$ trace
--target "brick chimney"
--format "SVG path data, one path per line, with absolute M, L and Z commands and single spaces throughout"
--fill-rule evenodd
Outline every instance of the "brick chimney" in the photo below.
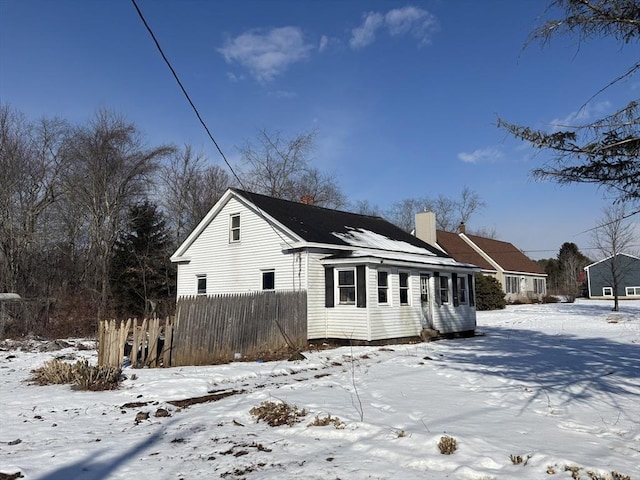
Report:
M 307 205 L 314 205 L 314 200 L 313 196 L 309 195 L 304 195 L 300 198 L 300 202 Z
M 461 222 L 458 227 L 458 233 L 466 234 L 466 230 L 465 223 L 464 222 Z

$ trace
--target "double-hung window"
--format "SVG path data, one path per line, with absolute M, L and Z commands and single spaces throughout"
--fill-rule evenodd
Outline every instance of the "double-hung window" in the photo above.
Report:
M 626 296 L 636 296 L 640 295 L 640 286 L 634 286 L 630 287 L 626 287 L 625 292 L 626 290 Z
M 534 293 L 537 294 L 544 294 L 545 292 L 545 283 L 544 279 L 539 279 L 535 278 L 534 280 L 533 278 Z
M 603 290 L 603 296 L 613 296 L 613 288 L 611 287 L 603 287 L 602 292 Z
M 514 294 L 520 293 L 520 281 L 519 277 L 515 276 L 505 276 L 505 289 L 507 294 L 511 293 Z
M 275 288 L 275 271 L 271 270 L 264 270 L 266 271 L 262 271 L 262 290 L 274 290 Z
M 439 292 L 440 304 L 445 304 L 449 303 L 449 277 L 445 275 L 439 275 Z
M 350 269 L 346 270 L 338 270 L 338 277 L 339 303 L 342 304 L 351 305 L 355 304 L 356 298 L 355 271 L 354 269 Z
M 461 304 L 467 304 L 467 279 L 466 275 L 457 275 L 457 286 L 458 302 Z
M 388 291 L 388 287 L 389 275 L 387 271 L 378 271 L 378 304 L 389 304 Z
M 205 274 L 199 274 L 201 275 L 196 275 L 197 289 L 197 294 L 200 295 L 205 295 L 207 292 L 207 278 Z
M 399 272 L 399 287 L 400 305 L 409 305 L 409 274 L 406 272 Z
M 239 242 L 240 240 L 240 214 L 231 214 L 229 222 L 229 239 L 230 243 Z

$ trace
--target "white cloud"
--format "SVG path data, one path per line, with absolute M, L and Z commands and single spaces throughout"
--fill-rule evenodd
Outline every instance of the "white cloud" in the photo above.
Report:
M 247 68 L 256 79 L 261 82 L 269 81 L 282 73 L 292 64 L 306 59 L 313 47 L 309 44 L 305 43 L 302 32 L 298 27 L 283 27 L 272 29 L 268 31 L 255 30 L 249 31 L 225 42 L 224 46 L 218 49 L 228 63 L 236 62 Z
M 577 126 L 589 122 L 594 116 L 598 116 L 610 109 L 611 105 L 610 101 L 605 101 L 594 104 L 587 104 L 579 110 L 568 114 L 568 115 L 561 119 L 557 118 L 552 120 L 550 124 L 553 131 L 557 131 Z
M 362 48 L 372 43 L 375 39 L 375 33 L 382 25 L 384 21 L 384 16 L 379 13 L 370 12 L 364 15 L 364 20 L 361 26 L 357 27 L 352 30 L 352 35 L 350 41 L 351 48 L 356 49 Z
M 399 9 L 393 9 L 384 14 L 373 12 L 365 13 L 363 22 L 360 26 L 353 29 L 350 41 L 350 45 L 352 49 L 358 49 L 366 47 L 375 41 L 376 34 L 379 29 L 384 28 L 391 36 L 409 35 L 418 40 L 419 45 L 426 45 L 430 43 L 432 35 L 438 28 L 436 17 L 427 11 L 422 9 L 411 6 L 407 6 Z
M 329 43 L 329 39 L 326 35 L 322 35 L 320 39 L 319 48 L 318 48 L 320 52 L 324 51 L 327 47 Z
M 493 147 L 487 147 L 485 148 L 477 149 L 470 153 L 464 152 L 458 153 L 458 159 L 466 163 L 494 162 L 504 157 L 502 151 L 497 148 Z
M 395 9 L 388 12 L 385 16 L 385 24 L 388 30 L 391 35 L 403 35 L 408 34 L 419 40 L 420 45 L 425 45 L 430 43 L 432 34 L 437 30 L 437 24 L 436 17 L 425 10 L 410 6 L 399 9 Z

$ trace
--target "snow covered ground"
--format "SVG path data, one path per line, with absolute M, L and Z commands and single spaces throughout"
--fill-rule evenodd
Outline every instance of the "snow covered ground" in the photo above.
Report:
M 68 386 L 32 386 L 25 383 L 32 369 L 57 356 L 95 361 L 95 351 L 71 347 L 49 352 L 30 352 L 13 348 L 0 353 L 0 473 L 20 473 L 27 479 L 51 480 L 244 478 L 249 479 L 587 479 L 640 480 L 640 301 L 622 301 L 620 313 L 611 312 L 612 302 L 581 301 L 571 304 L 509 306 L 505 311 L 478 313 L 480 337 L 384 347 L 358 347 L 304 352 L 307 360 L 160 369 L 124 369 L 128 378 L 120 390 L 103 392 L 75 392 Z M 309 411 L 303 421 L 292 426 L 271 427 L 248 412 L 267 400 L 283 401 Z M 180 408 L 167 402 L 221 392 L 240 392 L 221 399 Z M 458 449 L 451 455 L 440 454 L 437 444 L 443 434 L 456 438 Z M 317 416 L 321 417 L 339 417 L 339 425 L 308 426 Z M 136 421 L 138 413 L 149 413 L 149 418 Z M 155 416 L 163 408 L 170 416 Z

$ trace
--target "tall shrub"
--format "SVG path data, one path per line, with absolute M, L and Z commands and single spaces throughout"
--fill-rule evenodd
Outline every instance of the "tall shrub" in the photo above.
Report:
M 505 295 L 499 282 L 496 278 L 479 274 L 475 277 L 476 293 L 476 310 L 491 310 L 504 309 L 506 305 Z

